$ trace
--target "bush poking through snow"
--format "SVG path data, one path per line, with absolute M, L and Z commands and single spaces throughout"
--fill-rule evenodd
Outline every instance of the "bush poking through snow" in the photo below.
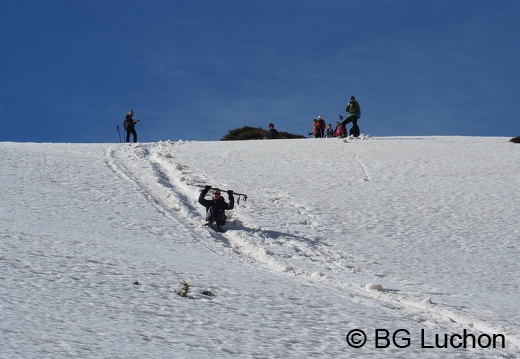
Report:
M 214 297 L 215 296 L 212 292 L 211 290 L 203 290 L 205 291 L 201 291 L 200 293 L 206 296 Z
M 509 141 L 515 143 L 520 143 L 520 136 L 513 138 Z
M 224 141 L 252 140 L 258 140 L 267 139 L 267 135 L 268 131 L 260 127 L 243 126 L 242 128 L 238 128 L 230 130 L 221 140 Z M 278 131 L 278 139 L 284 139 L 305 138 L 303 135 L 299 135 L 287 133 L 288 132 Z
M 182 297 L 187 298 L 193 299 L 194 298 L 191 294 L 190 296 L 191 286 L 191 285 L 184 280 L 182 280 L 183 286 L 181 289 L 182 290 L 176 291 L 175 289 L 175 293 Z
M 182 297 L 191 299 L 195 299 L 195 297 L 190 294 L 191 290 L 191 285 L 183 279 L 182 280 L 182 287 L 179 291 L 175 290 L 176 294 Z M 199 293 L 201 294 L 210 297 L 215 297 L 215 296 L 211 290 L 204 290 Z

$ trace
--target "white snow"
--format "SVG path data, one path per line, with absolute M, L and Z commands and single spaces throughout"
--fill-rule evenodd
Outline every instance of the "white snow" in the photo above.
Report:
M 509 138 L 449 137 L 364 137 L 355 140 L 317 139 L 225 142 L 172 141 L 136 144 L 70 144 L 0 143 L 0 313 L 0 358 L 116 357 L 121 358 L 390 358 L 514 358 L 520 356 L 519 204 L 520 145 L 508 142 Z M 249 195 L 228 213 L 228 231 L 222 235 L 203 227 L 204 209 L 196 202 L 200 189 L 189 184 L 216 186 Z M 465 333 L 486 339 L 498 334 L 505 336 L 505 345 L 437 348 L 435 339 Z M 368 334 L 365 346 L 357 350 L 348 345 L 347 334 L 358 328 Z M 177 295 L 183 280 L 191 285 L 192 300 Z M 391 346 L 375 334 L 387 329 Z M 399 346 L 391 342 L 392 334 L 399 330 Z M 406 348 L 403 336 L 411 340 Z

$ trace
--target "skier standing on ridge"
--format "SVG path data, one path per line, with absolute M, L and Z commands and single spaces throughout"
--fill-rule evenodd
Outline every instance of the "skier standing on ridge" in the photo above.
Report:
M 126 142 L 130 142 L 130 136 L 132 133 L 133 137 L 133 143 L 137 142 L 137 134 L 135 129 L 135 125 L 141 120 L 135 120 L 133 119 L 134 111 L 131 109 L 127 115 L 125 117 L 123 124 L 124 128 L 126 132 Z
M 204 198 L 211 188 L 211 186 L 207 184 L 201 192 L 199 196 L 198 202 L 206 208 L 206 225 L 211 226 L 216 222 L 218 231 L 223 231 L 223 226 L 225 225 L 227 216 L 225 214 L 225 210 L 232 210 L 234 207 L 234 198 L 232 190 L 227 191 L 229 199 L 229 203 L 225 202 L 224 198 L 221 195 L 221 190 L 217 188 L 213 188 L 212 195 L 211 201 Z
M 360 105 L 356 100 L 354 96 L 351 96 L 348 104 L 346 108 L 346 112 L 348 112 L 348 116 L 342 123 L 343 137 L 347 137 L 346 124 L 352 122 L 352 127 L 349 134 L 355 137 L 359 137 L 360 133 L 360 130 L 357 124 L 357 120 L 361 117 Z

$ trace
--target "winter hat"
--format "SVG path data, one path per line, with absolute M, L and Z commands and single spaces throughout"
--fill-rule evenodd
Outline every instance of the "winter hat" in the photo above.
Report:
M 134 113 L 133 109 L 131 109 L 128 114 L 131 115 L 135 114 Z

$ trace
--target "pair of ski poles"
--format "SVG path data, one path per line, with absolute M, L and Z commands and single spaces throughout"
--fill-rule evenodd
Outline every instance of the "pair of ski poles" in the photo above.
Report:
M 120 130 L 119 125 L 115 126 L 117 127 L 117 129 L 119 136 L 119 140 L 121 144 L 122 142 L 122 140 Z M 141 120 L 135 120 L 138 122 Z
M 238 193 L 233 191 L 233 194 L 239 197 L 237 199 L 237 204 L 241 203 L 240 202 L 241 197 L 245 203 L 246 200 L 247 201 L 248 196 L 246 194 Z M 188 184 L 188 185 L 201 188 L 205 188 L 207 186 L 203 185 L 193 184 Z M 227 190 L 219 188 L 222 192 L 227 192 L 230 190 Z M 216 186 L 215 188 L 217 188 Z

